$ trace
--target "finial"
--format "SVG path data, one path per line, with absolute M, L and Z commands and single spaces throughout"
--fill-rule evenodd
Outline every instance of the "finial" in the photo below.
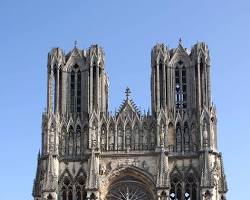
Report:
M 74 43 L 74 48 L 77 48 L 77 40 L 75 40 Z
M 183 46 L 182 45 L 182 40 L 180 36 L 179 41 L 179 45 Z
M 130 89 L 127 87 L 125 92 L 126 96 L 126 100 L 127 98 L 128 100 L 131 93 Z

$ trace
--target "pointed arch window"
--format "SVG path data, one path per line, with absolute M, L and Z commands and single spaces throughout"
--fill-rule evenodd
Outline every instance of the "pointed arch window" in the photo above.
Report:
M 74 67 L 72 69 L 70 77 L 70 108 L 71 112 L 77 112 L 77 113 L 81 112 L 81 78 L 81 72 L 78 65 L 74 65 Z
M 186 200 L 195 200 L 198 198 L 198 194 L 197 190 L 198 186 L 197 187 L 197 182 L 194 175 L 192 174 L 187 175 L 187 178 L 183 179 L 182 178 L 178 173 L 171 175 L 171 183 L 170 196 L 170 200 L 177 200 L 181 199 Z
M 85 185 L 85 178 L 82 176 L 80 176 L 79 178 L 78 176 L 75 187 L 76 191 L 76 200 L 85 200 L 86 196 Z
M 72 184 L 69 178 L 70 177 L 64 177 L 61 188 L 61 199 L 64 200 L 73 200 L 73 189 Z
M 172 176 L 171 181 L 170 197 L 171 200 L 177 200 L 182 199 L 182 181 L 180 177 L 181 176 L 179 176 L 176 174 Z
M 182 109 L 186 109 L 187 107 L 187 82 L 186 69 L 182 62 L 180 61 L 178 64 L 178 65 L 175 70 L 175 95 L 176 107 L 178 110 Z

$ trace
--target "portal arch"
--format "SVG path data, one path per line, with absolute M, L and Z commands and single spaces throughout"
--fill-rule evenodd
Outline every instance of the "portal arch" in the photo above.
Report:
M 117 172 L 112 174 L 116 174 L 116 176 L 113 176 L 109 177 L 109 185 L 107 188 L 104 200 L 149 200 L 156 199 L 155 196 L 155 184 L 148 174 L 147 174 L 138 168 L 136 167 L 129 167 L 121 170 L 117 170 Z

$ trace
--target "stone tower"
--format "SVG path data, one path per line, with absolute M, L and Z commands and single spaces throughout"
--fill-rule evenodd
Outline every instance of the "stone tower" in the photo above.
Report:
M 153 47 L 151 54 L 151 94 L 152 110 L 142 114 L 131 98 L 129 88 L 126 89 L 126 95 L 118 111 L 113 114 L 108 111 L 108 91 L 109 85 L 104 63 L 104 50 L 96 44 L 85 50 L 81 50 L 76 47 L 66 55 L 60 48 L 52 49 L 48 56 L 48 83 L 47 110 L 43 113 L 42 124 L 42 149 L 38 156 L 37 170 L 33 190 L 34 200 L 164 200 L 226 200 L 227 187 L 221 154 L 217 148 L 217 122 L 215 106 L 211 103 L 210 70 L 210 60 L 208 46 L 204 43 L 197 43 L 190 49 L 185 49 L 180 41 L 177 48 L 169 49 L 163 44 L 158 44 Z

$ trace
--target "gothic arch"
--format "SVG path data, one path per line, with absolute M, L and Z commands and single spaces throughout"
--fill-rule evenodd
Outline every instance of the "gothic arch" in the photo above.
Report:
M 198 190 L 199 182 L 197 179 L 197 174 L 193 168 L 189 168 L 185 174 L 184 174 L 178 170 L 179 169 L 175 166 L 170 175 L 170 186 L 171 184 L 170 192 L 170 199 L 173 200 L 179 199 L 188 200 L 197 200 L 199 195 Z
M 140 197 L 138 194 L 138 200 L 149 200 L 156 199 L 156 197 L 154 193 L 155 188 L 155 184 L 152 177 L 148 174 L 140 169 L 136 167 L 130 166 L 131 167 L 117 169 L 117 170 L 108 177 L 107 178 L 109 183 L 107 187 L 105 188 L 103 192 L 104 192 L 103 196 L 105 197 L 105 200 L 118 200 L 120 195 L 116 192 L 118 188 L 122 193 L 125 193 L 122 195 L 127 195 L 129 196 L 131 190 L 131 193 L 133 189 L 137 189 L 139 192 L 137 193 L 141 195 Z
M 64 177 L 69 177 L 70 181 L 74 182 L 73 181 L 73 177 L 68 168 L 65 168 L 61 175 L 60 174 L 58 181 L 60 185 Z
M 175 139 L 175 133 L 174 126 L 172 122 L 171 121 L 168 125 L 167 138 L 167 145 L 170 151 L 172 152 L 174 151 Z
M 87 176 L 85 171 L 81 168 L 80 168 L 76 176 L 75 175 L 74 184 L 75 193 L 74 195 L 76 200 L 85 200 L 86 196 L 85 186 L 86 184 L 86 178 Z

